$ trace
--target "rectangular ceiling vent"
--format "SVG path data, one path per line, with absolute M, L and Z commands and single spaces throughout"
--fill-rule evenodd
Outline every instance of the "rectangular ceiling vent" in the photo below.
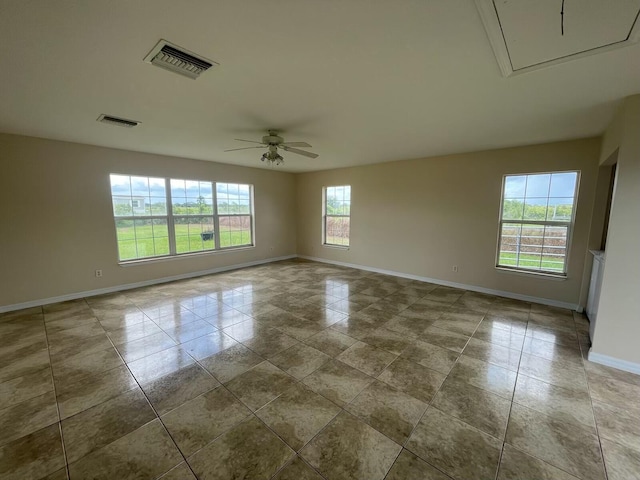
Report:
M 144 59 L 144 61 L 192 79 L 198 78 L 200 74 L 217 64 L 217 63 L 195 54 L 194 53 L 170 43 L 165 40 L 160 40 L 158 43 Z
M 129 128 L 135 127 L 141 123 L 141 122 L 117 117 L 105 114 L 101 114 L 96 121 L 108 124 L 113 125 Z

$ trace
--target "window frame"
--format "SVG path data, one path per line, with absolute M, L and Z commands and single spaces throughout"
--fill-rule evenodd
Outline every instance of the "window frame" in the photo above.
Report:
M 352 189 L 351 185 L 329 185 L 323 186 L 322 193 L 322 245 L 327 247 L 336 248 L 349 249 L 351 245 L 351 189 Z M 343 215 L 327 214 L 327 190 L 331 188 L 344 188 L 349 187 L 349 215 Z M 349 236 L 347 244 L 336 244 L 327 242 L 327 220 L 330 218 L 349 218 Z
M 178 258 L 185 256 L 209 254 L 251 248 L 255 248 L 255 223 L 254 186 L 250 184 L 231 182 L 219 182 L 201 179 L 195 180 L 181 178 L 159 177 L 149 175 L 127 174 L 121 173 L 109 173 L 109 184 L 111 204 L 111 213 L 114 221 L 117 257 L 119 264 L 127 264 Z M 149 179 L 164 179 L 166 213 L 161 215 L 135 215 L 132 203 L 134 195 L 131 195 L 131 215 L 116 215 L 113 201 L 114 197 L 120 197 L 124 195 L 114 195 L 112 191 L 111 175 L 125 177 L 137 177 Z M 168 237 L 169 253 L 156 255 L 122 259 L 119 244 L 117 222 L 121 220 L 132 221 L 135 227 L 135 220 L 165 220 Z M 206 182 L 212 184 L 212 201 L 213 213 L 204 215 L 194 214 L 174 215 L 173 210 L 173 201 L 171 189 L 171 180 Z M 182 218 L 191 217 L 213 216 L 214 242 L 214 247 L 201 250 L 182 252 L 177 252 L 175 221 L 176 217 Z M 243 185 L 248 186 L 249 194 L 249 213 L 244 214 L 219 214 L 217 200 L 217 187 L 219 183 Z M 221 247 L 219 223 L 219 216 L 238 216 L 249 217 L 250 243 Z
M 497 244 L 495 263 L 495 269 L 518 273 L 553 277 L 562 279 L 567 278 L 570 253 L 578 201 L 578 197 L 581 174 L 581 170 L 560 170 L 556 171 L 549 171 L 537 172 L 504 174 L 502 180 L 498 221 Z M 535 220 L 517 219 L 503 219 L 505 197 L 506 177 L 562 174 L 564 173 L 576 173 L 576 179 L 573 194 L 573 201 L 571 215 L 571 219 L 564 221 Z M 537 269 L 518 266 L 500 264 L 500 256 L 502 248 L 502 232 L 504 224 L 521 225 L 538 225 L 544 227 L 562 226 L 567 228 L 564 259 L 562 271 L 554 270 L 546 270 L 542 268 Z M 547 194 L 547 209 L 549 198 L 554 198 Z M 543 252 L 541 252 L 541 261 L 542 263 Z M 526 207 L 526 193 L 524 199 Z M 544 249 L 544 243 L 541 248 Z

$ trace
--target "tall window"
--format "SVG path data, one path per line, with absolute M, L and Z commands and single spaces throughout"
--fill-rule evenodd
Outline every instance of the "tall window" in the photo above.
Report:
M 323 243 L 327 245 L 342 246 L 349 246 L 350 226 L 351 186 L 332 186 L 324 188 L 323 209 Z
M 567 266 L 566 262 L 574 218 L 579 174 L 575 171 L 522 175 L 505 175 L 503 182 L 503 189 L 500 219 L 500 233 L 497 260 L 497 266 L 527 271 L 534 271 L 566 276 Z
M 112 174 L 110 178 L 113 209 L 116 227 L 119 257 L 123 261 L 253 245 L 253 213 L 252 186 L 243 184 L 216 183 L 207 181 L 145 177 Z

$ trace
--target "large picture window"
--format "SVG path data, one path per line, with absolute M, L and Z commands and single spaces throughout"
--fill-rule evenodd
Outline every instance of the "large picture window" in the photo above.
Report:
M 251 185 L 241 184 L 217 183 L 207 181 L 133 176 L 114 174 L 110 176 L 112 201 L 120 261 L 132 260 L 246 246 L 253 246 L 253 190 Z
M 575 171 L 519 175 L 505 175 L 503 182 L 503 187 L 497 260 L 497 266 L 519 270 L 541 272 L 558 275 L 567 275 L 567 258 L 575 212 L 579 174 Z
M 350 243 L 350 228 L 351 186 L 332 186 L 324 188 L 323 203 L 323 243 L 327 245 L 348 247 Z

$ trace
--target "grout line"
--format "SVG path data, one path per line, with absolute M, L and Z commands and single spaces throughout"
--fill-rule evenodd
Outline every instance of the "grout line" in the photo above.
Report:
M 57 395 L 55 379 L 53 373 L 53 363 L 51 357 L 49 338 L 46 325 L 44 307 L 39 307 L 42 309 L 43 321 L 42 319 L 45 332 L 45 339 L 47 346 L 47 350 L 49 358 L 49 366 L 54 396 L 58 417 L 58 425 L 62 448 L 66 474 L 68 479 L 70 478 L 70 474 L 63 431 L 62 426 L 62 420 Z

